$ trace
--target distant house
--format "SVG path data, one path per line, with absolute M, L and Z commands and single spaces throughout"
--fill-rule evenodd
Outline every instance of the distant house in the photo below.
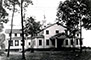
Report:
M 21 29 L 13 29 L 12 32 L 12 37 L 10 45 L 10 49 L 13 50 L 21 50 L 22 48 L 22 36 L 21 38 L 22 34 L 20 33 L 22 33 Z M 6 45 L 5 43 L 6 47 L 6 51 L 8 48 L 8 43 L 10 39 L 10 32 L 11 30 L 10 29 L 6 29 L 5 34 L 6 32 Z M 25 47 L 24 45 L 25 49 L 26 49 L 30 47 L 31 42 L 30 38 L 26 36 L 24 40 L 25 40 Z M 25 35 L 24 34 L 24 36 L 25 36 Z
M 69 33 L 65 30 L 67 29 L 62 26 L 55 23 L 54 24 L 50 24 L 50 25 L 42 29 L 42 31 L 38 33 L 38 35 L 31 38 L 27 36 L 23 35 L 25 36 L 25 49 L 32 48 L 37 49 L 41 49 L 54 48 L 69 47 L 73 47 L 73 42 L 75 47 L 79 47 L 80 43 L 78 39 L 77 38 L 74 42 L 74 40 L 70 40 L 65 34 L 65 33 Z M 21 44 L 22 45 L 21 39 L 22 41 L 21 35 L 22 31 L 21 33 L 21 29 L 13 29 L 12 32 L 12 38 L 11 45 L 10 49 L 13 50 L 17 49 L 15 50 L 21 50 L 22 48 Z M 8 49 L 8 42 L 10 38 L 10 29 L 6 29 L 5 33 L 6 31 L 6 35 L 7 41 L 6 45 L 6 49 Z

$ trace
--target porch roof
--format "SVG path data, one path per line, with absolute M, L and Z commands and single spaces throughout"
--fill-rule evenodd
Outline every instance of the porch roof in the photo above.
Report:
M 21 29 L 14 29 L 13 28 L 12 33 L 22 33 Z M 9 34 L 11 31 L 11 29 L 7 29 L 6 28 L 5 33 Z
M 44 38 L 44 36 L 42 35 L 38 35 L 40 36 L 36 36 L 32 37 L 32 39 L 37 38 Z
M 64 34 L 66 33 L 59 33 L 55 35 L 50 38 L 51 40 L 56 39 L 64 39 L 68 37 Z
M 12 37 L 11 41 L 12 40 L 22 40 L 22 37 Z M 30 39 L 31 41 L 31 38 L 29 37 L 23 39 L 25 40 L 29 40 Z M 9 40 L 10 40 L 10 38 L 6 39 Z
M 22 40 L 22 37 L 12 37 L 11 40 Z M 10 38 L 6 39 L 9 40 L 10 40 Z

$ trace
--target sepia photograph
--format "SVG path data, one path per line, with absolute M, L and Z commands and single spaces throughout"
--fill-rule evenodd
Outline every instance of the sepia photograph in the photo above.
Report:
M 91 60 L 91 0 L 0 0 L 0 60 Z

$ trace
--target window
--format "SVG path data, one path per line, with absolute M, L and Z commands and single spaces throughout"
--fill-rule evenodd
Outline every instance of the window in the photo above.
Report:
M 17 36 L 17 33 L 15 33 L 15 36 Z
M 29 44 L 30 46 L 30 41 Z
M 76 45 L 78 45 L 78 39 L 76 39 Z
M 56 34 L 59 33 L 59 30 L 56 30 Z
M 8 41 L 10 44 L 10 46 L 13 46 L 13 40 L 10 40 L 10 42 Z
M 46 39 L 46 45 L 49 45 L 49 39 Z
M 20 33 L 20 36 L 22 36 L 22 33 Z
M 42 45 L 42 40 L 39 40 L 39 45 Z
M 15 46 L 19 46 L 19 40 L 15 40 Z
M 68 40 L 66 40 L 66 45 L 68 45 Z
M 71 40 L 71 45 L 73 45 L 73 40 Z
M 46 34 L 49 34 L 49 30 L 46 30 Z
M 79 33 L 76 35 L 79 36 Z
M 21 40 L 21 47 L 23 44 L 23 40 Z M 24 45 L 25 47 L 25 42 Z

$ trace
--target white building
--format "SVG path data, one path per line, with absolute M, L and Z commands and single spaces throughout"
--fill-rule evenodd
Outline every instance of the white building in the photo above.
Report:
M 53 24 L 52 24 L 44 28 L 38 35 L 39 36 L 44 36 L 42 37 L 36 37 L 33 39 L 35 42 L 34 48 L 44 48 L 42 49 L 47 48 L 55 48 L 68 47 L 80 47 L 80 43 L 78 39 L 74 40 L 71 40 L 64 35 L 62 35 L 62 33 L 66 33 L 66 28 L 62 27 L 64 26 L 58 25 L 55 23 Z M 49 38 L 56 36 L 58 34 L 60 34 L 59 38 L 57 40 L 56 38 L 52 40 Z M 78 35 L 77 37 L 79 38 Z
M 12 37 L 10 45 L 10 49 L 13 50 L 21 50 L 22 48 L 22 36 L 21 38 L 22 34 L 20 33 L 22 33 L 21 29 L 13 29 L 12 32 Z M 5 43 L 6 47 L 6 51 L 8 48 L 8 43 L 10 39 L 10 32 L 11 30 L 10 29 L 6 29 L 5 34 L 6 32 L 6 45 Z M 26 37 L 25 40 L 25 47 L 24 45 L 25 49 L 26 49 L 30 47 L 30 43 L 31 41 L 29 37 Z
M 38 34 L 39 36 L 43 35 L 44 37 L 40 39 L 41 38 L 37 38 L 33 39 L 36 41 L 36 44 L 38 43 L 38 45 L 36 45 L 36 49 L 37 48 L 49 48 L 53 47 L 52 42 L 50 39 L 50 38 L 58 33 L 60 33 L 65 32 L 65 28 L 63 28 L 63 27 L 58 25 L 55 23 L 56 24 L 52 24 L 46 27 Z M 57 41 L 56 39 L 55 41 L 55 47 L 57 47 L 56 43 Z M 38 40 L 36 40 L 36 39 L 37 39 Z
M 64 26 L 58 25 L 55 23 L 53 24 L 52 24 L 46 27 L 39 33 L 38 34 L 37 36 L 31 38 L 26 36 L 25 39 L 25 49 L 32 48 L 37 49 L 41 49 L 54 48 L 69 47 L 74 47 L 72 46 L 79 47 L 80 44 L 78 39 L 74 40 L 70 40 L 64 35 L 61 33 L 66 33 L 65 30 L 66 32 L 66 28 L 62 27 Z M 10 49 L 15 50 L 16 49 L 17 50 L 21 50 L 22 48 L 21 43 L 22 45 L 21 39 L 22 41 L 21 34 L 22 33 L 20 29 L 13 29 L 12 32 L 12 38 L 11 45 Z M 8 49 L 8 42 L 10 38 L 10 29 L 7 29 L 6 32 L 7 43 L 6 44 L 6 49 Z M 57 35 L 58 34 L 60 34 L 59 38 L 57 40 L 56 38 L 52 40 L 50 38 Z M 74 41 L 74 46 L 73 44 Z

